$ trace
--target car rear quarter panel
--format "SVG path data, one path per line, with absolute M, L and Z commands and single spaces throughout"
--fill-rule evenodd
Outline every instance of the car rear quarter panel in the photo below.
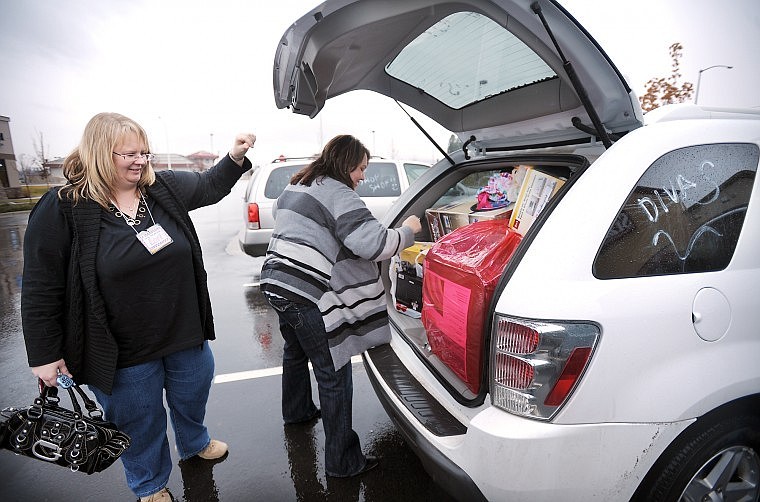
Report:
M 468 408 L 452 402 L 445 389 L 429 374 L 399 335 L 395 333 L 391 346 L 404 364 L 446 408 L 467 426 L 467 434 L 459 436 L 440 437 L 419 426 L 416 431 L 463 470 L 477 485 L 488 500 L 575 501 L 597 500 L 601 501 L 628 500 L 640 482 L 667 445 L 692 422 L 625 424 L 594 424 L 560 425 L 514 416 L 486 403 L 477 408 Z M 386 395 L 396 402 L 394 409 L 412 423 L 418 423 L 381 380 Z
M 597 160 L 565 195 L 538 233 L 499 298 L 496 311 L 512 315 L 538 319 L 594 321 L 600 324 L 603 332 L 591 362 L 577 389 L 553 422 L 559 424 L 618 422 L 670 422 L 696 417 L 731 400 L 760 390 L 760 339 L 754 314 L 760 305 L 760 236 L 760 198 L 757 179 L 735 256 L 725 271 L 599 281 L 592 275 L 592 265 L 599 246 L 621 206 L 643 172 L 660 156 L 677 148 L 698 144 L 726 142 L 759 142 L 760 121 L 701 120 L 659 123 L 642 128 L 627 135 Z M 698 337 L 692 323 L 692 306 L 696 293 L 703 287 L 713 287 L 727 297 L 731 306 L 731 323 L 727 333 L 717 341 L 707 342 Z
M 468 451 L 479 453 L 469 457 L 467 467 L 470 474 L 490 500 L 571 501 L 618 501 L 629 500 L 636 488 L 667 445 L 689 425 L 690 421 L 671 423 L 557 425 L 513 416 L 491 407 L 477 416 L 470 424 L 467 435 Z

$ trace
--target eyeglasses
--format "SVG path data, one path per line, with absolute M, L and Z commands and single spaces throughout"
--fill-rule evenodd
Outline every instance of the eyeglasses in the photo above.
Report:
M 143 159 L 149 162 L 155 158 L 155 154 L 149 153 L 137 153 L 121 154 L 116 152 L 112 152 L 113 154 L 121 157 L 127 161 L 134 162 L 139 159 Z

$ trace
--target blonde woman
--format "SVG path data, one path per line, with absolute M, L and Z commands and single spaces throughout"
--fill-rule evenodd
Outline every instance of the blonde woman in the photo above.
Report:
M 230 151 L 214 168 L 202 173 L 152 170 L 149 142 L 144 129 L 134 121 L 115 112 L 95 115 L 86 126 L 80 144 L 63 162 L 67 184 L 44 195 L 30 214 L 24 245 L 24 269 L 21 307 L 28 361 L 33 373 L 49 386 L 55 386 L 58 374 L 70 375 L 78 384 L 87 384 L 105 410 L 105 416 L 133 439 L 130 448 L 121 456 L 128 486 L 141 501 L 174 501 L 166 487 L 172 466 L 166 428 L 166 412 L 163 402 L 164 390 L 180 458 L 219 459 L 227 453 L 227 444 L 211 438 L 203 422 L 215 362 L 208 341 L 215 338 L 211 307 L 199 242 L 188 211 L 220 201 L 252 163 L 244 157 L 256 140 L 253 134 L 238 134 Z

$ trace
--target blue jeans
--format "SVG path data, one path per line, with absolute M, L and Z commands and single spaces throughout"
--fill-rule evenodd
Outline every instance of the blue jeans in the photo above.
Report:
M 164 403 L 164 389 L 175 436 L 177 450 L 182 460 L 192 457 L 209 445 L 210 438 L 204 423 L 207 402 L 214 372 L 214 358 L 207 341 L 201 345 L 174 353 L 156 360 L 117 370 L 111 395 L 107 395 L 94 386 L 89 387 L 103 408 L 105 417 L 114 423 L 131 438 L 131 445 L 121 456 L 129 488 L 140 498 L 154 493 L 165 487 L 169 480 L 172 464 L 167 433 L 167 421 Z
M 311 383 L 308 365 L 311 361 L 318 387 L 319 399 L 325 436 L 325 470 L 329 476 L 342 477 L 354 475 L 364 468 L 366 459 L 362 452 L 358 435 L 352 428 L 352 375 L 350 362 L 335 372 L 322 316 L 316 306 L 297 303 L 281 298 L 267 296 L 268 301 L 277 312 L 279 317 L 280 330 L 285 342 L 283 358 L 282 397 L 282 413 L 285 423 L 300 422 L 313 415 L 316 410 L 311 393 Z

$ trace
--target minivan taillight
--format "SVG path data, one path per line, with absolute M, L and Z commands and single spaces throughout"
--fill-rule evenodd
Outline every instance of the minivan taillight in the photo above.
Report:
M 551 419 L 572 394 L 589 363 L 600 334 L 600 329 L 596 324 L 585 322 L 554 322 L 523 319 L 496 314 L 493 325 L 490 387 L 493 405 L 511 413 L 528 417 L 547 420 Z
M 261 228 L 259 216 L 259 208 L 257 203 L 249 203 L 247 207 L 247 215 L 248 229 L 252 229 L 256 230 Z

